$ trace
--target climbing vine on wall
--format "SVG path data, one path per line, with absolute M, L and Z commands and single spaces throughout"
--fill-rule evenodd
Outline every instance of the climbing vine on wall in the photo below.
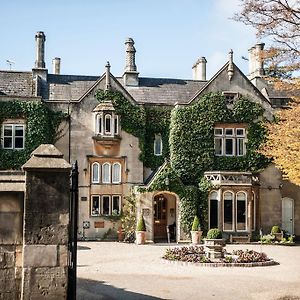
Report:
M 28 159 L 32 151 L 42 143 L 54 143 L 57 136 L 57 130 L 60 123 L 65 116 L 62 112 L 55 112 L 51 110 L 42 102 L 36 102 L 30 101 L 26 102 L 20 101 L 11 101 L 7 102 L 0 102 L 0 125 L 6 119 L 25 119 L 25 145 L 24 149 L 18 150 L 4 149 L 0 149 L 0 169 L 19 169 Z M 1 139 L 3 138 L 1 131 Z
M 108 90 L 107 91 L 99 90 L 96 93 L 96 97 L 100 103 L 101 102 L 111 100 L 116 112 L 121 118 L 121 129 L 139 138 L 139 144 L 141 152 L 140 156 L 140 160 L 143 161 L 145 167 L 148 167 L 152 169 L 156 169 L 163 163 L 165 158 L 169 157 L 169 142 L 168 144 L 169 135 L 170 115 L 171 109 L 167 107 L 156 107 L 142 106 L 132 102 L 125 98 L 121 92 Z M 155 156 L 153 147 L 155 134 L 159 133 L 161 134 L 163 143 L 163 151 L 162 156 Z

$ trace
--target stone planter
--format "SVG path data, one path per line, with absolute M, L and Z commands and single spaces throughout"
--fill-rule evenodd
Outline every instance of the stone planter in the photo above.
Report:
M 135 232 L 136 234 L 136 244 L 138 245 L 145 244 L 145 239 L 146 231 L 137 231 Z
M 201 239 L 202 235 L 202 231 L 191 231 L 192 244 L 200 244 Z
M 224 257 L 224 253 L 223 248 L 226 244 L 225 241 L 225 239 L 206 239 L 204 240 L 205 252 L 207 257 L 213 259 L 218 258 L 222 258 Z

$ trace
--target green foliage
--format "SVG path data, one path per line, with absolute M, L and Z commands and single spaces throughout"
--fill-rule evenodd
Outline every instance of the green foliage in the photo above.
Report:
M 169 157 L 169 145 L 168 141 L 169 137 L 170 113 L 171 109 L 167 107 L 144 107 L 130 101 L 123 96 L 123 94 L 117 91 L 108 91 L 98 90 L 96 93 L 96 97 L 99 102 L 110 100 L 115 108 L 117 114 L 120 116 L 122 130 L 139 138 L 139 145 L 141 152 L 139 159 L 143 162 L 145 166 L 154 169 L 158 168 L 163 163 L 164 159 Z M 163 151 L 162 156 L 154 156 L 154 136 L 159 133 L 161 134 L 163 143 Z
M 250 101 L 244 97 L 241 97 L 235 101 L 232 109 L 228 108 L 225 103 L 225 97 L 218 93 L 204 95 L 195 105 L 174 109 L 171 114 L 170 137 L 170 158 L 174 169 L 180 178 L 182 178 L 184 184 L 190 184 L 197 185 L 204 172 L 210 170 L 254 171 L 257 171 L 265 167 L 270 161 L 262 155 L 256 152 L 260 144 L 265 141 L 266 131 L 261 121 L 263 110 L 259 104 Z M 245 156 L 236 157 L 214 156 L 214 126 L 218 123 L 244 123 L 247 127 L 247 152 Z
M 62 112 L 55 112 L 51 110 L 42 102 L 35 102 L 31 101 L 27 102 L 15 101 L 11 101 L 7 102 L 0 102 L 0 124 L 6 119 L 25 119 L 25 147 L 21 150 L 0 149 L 0 169 L 19 169 L 28 159 L 32 151 L 40 145 L 40 144 L 47 143 L 53 144 L 57 137 L 57 129 L 60 123 L 65 116 Z
M 127 237 L 134 233 L 136 224 L 136 199 L 135 195 L 131 192 L 129 195 L 124 198 L 125 199 L 125 203 L 122 209 L 121 223 L 122 229 Z
M 197 214 L 194 218 L 191 231 L 198 231 L 200 227 L 200 222 L 198 217 Z
M 219 229 L 215 228 L 213 228 L 209 230 L 207 234 L 207 239 L 221 239 L 222 237 L 222 233 Z
M 281 228 L 278 226 L 276 225 L 272 227 L 271 232 L 272 235 L 276 233 L 281 233 Z
M 143 216 L 141 216 L 138 221 L 136 228 L 136 231 L 146 231 L 146 227 L 145 222 Z

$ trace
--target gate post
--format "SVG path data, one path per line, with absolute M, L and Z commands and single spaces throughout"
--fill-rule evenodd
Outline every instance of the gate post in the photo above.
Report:
M 23 167 L 26 176 L 25 185 L 25 195 L 23 241 L 23 257 L 22 284 L 21 299 L 25 300 L 30 299 L 67 299 L 68 277 L 68 251 L 69 229 L 70 167 L 72 166 L 63 159 L 63 154 L 56 148 L 52 145 L 47 144 L 43 144 L 33 151 L 30 158 Z

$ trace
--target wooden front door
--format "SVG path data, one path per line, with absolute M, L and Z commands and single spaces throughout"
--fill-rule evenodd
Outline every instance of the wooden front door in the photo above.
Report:
M 167 199 L 162 195 L 158 195 L 154 197 L 154 240 L 158 240 L 167 239 L 167 232 L 166 228 L 167 224 Z

